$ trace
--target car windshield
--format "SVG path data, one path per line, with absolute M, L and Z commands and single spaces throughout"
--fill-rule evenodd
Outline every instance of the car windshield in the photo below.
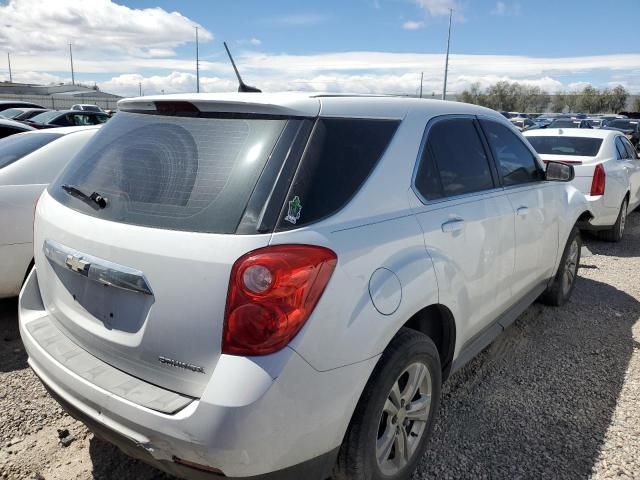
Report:
M 0 113 L 0 117 L 11 119 L 22 113 L 24 111 L 21 109 L 16 109 L 11 109 L 5 110 Z
M 637 121 L 623 120 L 611 120 L 606 126 L 621 129 L 635 129 L 638 124 L 638 122 Z
M 1 169 L 40 148 L 63 135 L 58 133 L 44 132 L 34 132 L 9 136 L 0 140 L 0 169 Z
M 38 123 L 46 123 L 52 120 L 61 114 L 57 111 L 51 111 L 49 112 L 45 112 L 37 115 L 31 118 L 32 121 Z
M 89 105 L 85 105 L 81 107 L 83 111 L 101 112 L 100 108 L 96 107 L 98 106 Z
M 579 137 L 568 137 L 564 136 L 527 136 L 526 138 L 539 154 L 579 156 L 586 156 L 593 157 L 597 156 L 602 144 L 603 140 L 599 138 Z

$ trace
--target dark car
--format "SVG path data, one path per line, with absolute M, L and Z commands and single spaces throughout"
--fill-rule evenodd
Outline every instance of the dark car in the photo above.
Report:
M 104 123 L 109 120 L 109 116 L 102 112 L 80 111 L 72 110 L 66 111 L 48 111 L 35 116 L 24 122 L 38 129 L 72 126 L 81 126 L 96 125 Z
M 0 112 L 0 117 L 17 121 L 27 120 L 35 116 L 45 112 L 50 111 L 49 109 L 39 108 L 13 108 Z
M 593 128 L 591 124 L 588 120 L 580 119 L 556 119 L 549 124 L 547 128 Z
M 604 129 L 614 130 L 621 131 L 630 141 L 637 150 L 640 145 L 640 120 L 628 119 L 616 119 L 608 122 Z
M 0 139 L 17 133 L 34 130 L 34 128 L 25 124 L 11 120 L 5 119 L 0 119 Z
M 15 108 L 39 108 L 43 109 L 46 108 L 41 105 L 30 102 L 18 101 L 8 101 L 0 100 L 0 113 L 8 109 Z

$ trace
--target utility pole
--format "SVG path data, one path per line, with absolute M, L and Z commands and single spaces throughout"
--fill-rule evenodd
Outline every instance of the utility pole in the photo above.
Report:
M 142 96 L 142 85 L 140 81 L 139 84 L 139 96 Z
M 445 66 L 444 83 L 442 96 L 442 100 L 446 100 L 447 83 L 448 69 L 449 58 L 450 44 L 451 33 L 452 15 L 453 9 L 450 9 L 449 27 L 448 32 L 448 36 Z
M 422 98 L 423 92 L 423 73 L 425 72 L 421 72 L 420 90 L 419 98 Z
M 9 74 L 9 80 L 11 84 L 12 82 L 12 74 L 10 58 L 10 54 L 8 51 L 7 53 L 8 66 Z
M 198 27 L 195 27 L 196 37 L 196 89 L 198 94 L 200 91 L 199 68 L 199 50 L 198 31 Z
M 70 42 L 69 44 L 70 62 L 71 66 L 72 84 L 73 85 L 75 85 L 74 70 L 73 62 L 72 49 L 72 45 Z

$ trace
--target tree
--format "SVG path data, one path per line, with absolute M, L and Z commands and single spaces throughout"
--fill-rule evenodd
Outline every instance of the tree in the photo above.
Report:
M 636 96 L 633 106 L 633 110 L 636 112 L 640 112 L 640 96 Z
M 561 91 L 557 91 L 554 96 L 552 100 L 552 106 L 551 108 L 553 112 L 558 113 L 562 113 L 566 105 L 566 94 Z
M 609 106 L 611 112 L 616 113 L 624 110 L 626 105 L 629 94 L 627 90 L 621 85 L 618 85 L 612 90 L 611 95 L 612 99 Z

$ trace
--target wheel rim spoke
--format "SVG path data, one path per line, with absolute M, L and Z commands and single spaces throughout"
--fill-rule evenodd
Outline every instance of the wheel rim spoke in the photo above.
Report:
M 395 463 L 399 470 L 401 468 L 408 462 L 409 456 L 409 449 L 407 432 L 403 427 L 399 427 L 394 438 L 395 455 L 394 457 Z
M 389 422 L 385 431 L 382 437 L 378 439 L 376 447 L 377 453 L 377 458 L 379 465 L 389 460 L 396 436 L 395 428 Z
M 409 379 L 402 394 L 402 398 L 406 404 L 409 404 L 418 391 L 423 382 L 428 371 L 426 366 L 422 364 L 413 364 L 408 371 L 409 375 Z
M 431 395 L 422 395 L 419 399 L 411 403 L 408 409 L 407 408 L 406 418 L 410 420 L 424 422 L 428 420 L 431 401 Z

